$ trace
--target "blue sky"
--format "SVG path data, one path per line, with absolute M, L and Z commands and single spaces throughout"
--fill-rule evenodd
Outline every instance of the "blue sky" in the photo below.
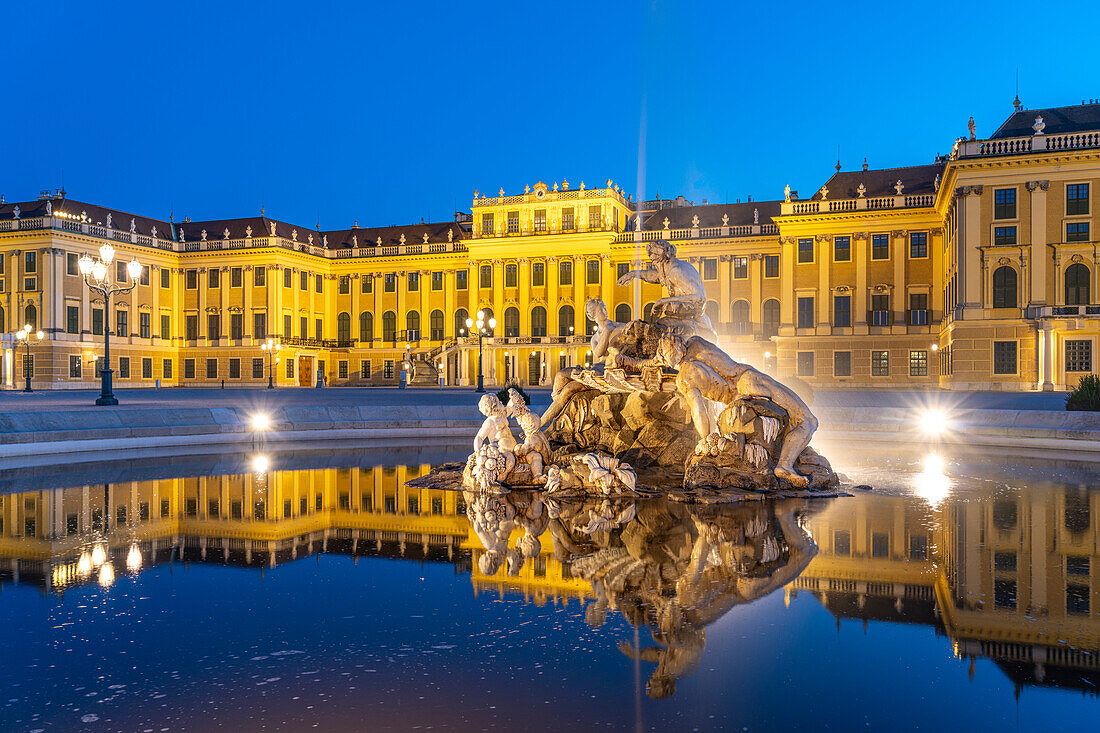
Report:
M 1100 95 L 1096 45 L 1082 41 L 1100 20 L 1097 3 L 1060 2 L 1056 12 L 1029 2 L 884 4 L 692 2 L 400 3 L 263 2 L 92 3 L 63 0 L 44 6 L 23 2 L 5 6 L 6 33 L 0 56 L 7 83 L 0 113 L 0 190 L 11 202 L 64 183 L 70 196 L 152 216 L 207 218 L 253 215 L 264 204 L 270 216 L 309 226 L 385 225 L 450 217 L 455 208 L 467 210 L 474 190 L 515 192 L 538 181 L 596 185 L 612 178 L 630 192 L 685 196 L 697 202 L 780 197 L 784 183 L 808 193 L 824 183 L 839 155 L 844 168 L 916 165 L 947 151 L 973 114 L 980 135 L 988 135 L 1011 111 L 1018 67 L 1021 99 L 1027 107 L 1057 106 Z

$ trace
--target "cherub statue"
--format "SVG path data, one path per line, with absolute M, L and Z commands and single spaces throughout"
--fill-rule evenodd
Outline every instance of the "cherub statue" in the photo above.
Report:
M 507 409 L 508 413 L 515 417 L 522 431 L 524 440 L 512 450 L 516 459 L 528 464 L 535 479 L 542 479 L 545 475 L 545 469 L 552 459 L 550 446 L 548 441 L 541 431 L 542 423 L 540 417 L 530 410 L 522 396 L 514 389 L 510 388 Z
M 479 401 L 479 410 L 486 418 L 475 437 L 473 444 L 474 453 L 477 454 L 484 443 L 492 446 L 503 452 L 513 452 L 517 444 L 509 426 L 507 413 L 504 406 L 496 396 L 491 394 L 485 394 Z

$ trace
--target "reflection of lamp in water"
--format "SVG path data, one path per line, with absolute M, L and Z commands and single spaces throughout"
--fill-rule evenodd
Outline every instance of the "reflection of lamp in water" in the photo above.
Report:
M 266 473 L 269 467 L 269 459 L 264 455 L 260 454 L 253 457 L 252 462 L 252 469 L 259 477 Z
M 113 565 L 109 563 L 105 563 L 100 569 L 98 577 L 98 582 L 102 587 L 106 588 L 113 584 L 115 577 Z
M 92 551 L 90 560 L 93 567 L 98 567 L 102 566 L 106 559 L 106 552 L 105 547 L 101 544 L 96 544 Z
M 136 544 L 132 544 L 127 554 L 126 561 L 127 569 L 132 572 L 135 572 L 139 570 L 142 564 L 142 556 Z
M 943 458 L 935 453 L 930 453 L 925 458 L 923 462 L 924 469 L 922 473 L 917 475 L 915 481 L 915 487 L 916 493 L 930 504 L 935 507 L 950 494 L 951 486 L 950 479 L 944 474 L 945 464 Z
M 92 571 L 92 562 L 90 553 L 86 551 L 80 554 L 80 556 L 77 563 L 76 570 L 79 576 L 86 577 L 90 575 Z

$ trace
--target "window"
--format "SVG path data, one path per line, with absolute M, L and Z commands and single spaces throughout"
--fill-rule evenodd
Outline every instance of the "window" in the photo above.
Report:
M 392 311 L 387 311 L 383 314 L 382 321 L 382 337 L 384 341 L 395 341 L 396 337 L 396 314 Z
M 467 335 L 467 330 L 466 321 L 469 316 L 465 308 L 460 308 L 455 311 L 454 318 L 455 335 L 460 336 Z
M 1089 212 L 1089 183 L 1083 183 L 1081 184 L 1069 184 L 1066 188 L 1066 215 L 1087 215 Z
M 546 209 L 536 209 L 534 212 L 534 232 L 545 232 L 547 229 L 547 214 Z
M 838 295 L 834 297 L 833 320 L 833 326 L 845 328 L 851 326 L 851 297 L 847 295 Z
M 66 306 L 66 332 L 70 334 L 79 334 L 79 306 Z
M 750 310 L 748 302 L 744 300 L 738 300 L 733 303 L 731 309 L 731 320 L 735 334 L 746 334 L 751 333 Z
M 384 292 L 388 293 L 392 293 L 396 292 L 396 273 L 386 273 L 384 276 Z
M 126 337 L 129 335 L 128 326 L 128 312 L 124 310 L 118 310 L 116 313 L 116 326 L 115 335 L 121 337 Z
M 151 338 L 151 313 L 141 312 L 139 315 L 139 336 L 142 338 Z
M 118 375 L 120 379 L 128 379 L 130 376 L 130 361 L 129 357 L 120 357 L 118 361 L 119 366 L 118 371 Z
M 441 271 L 433 271 L 431 274 L 431 289 L 434 291 L 442 291 L 444 286 L 444 273 Z
M 303 271 L 299 273 L 299 289 L 302 291 L 308 291 L 308 273 Z
M 257 340 L 262 340 L 267 338 L 266 327 L 266 313 L 254 313 L 253 316 L 254 323 L 253 338 Z
M 394 361 L 392 360 L 385 360 L 383 366 L 383 378 L 387 380 L 391 380 L 395 378 Z
M 208 340 L 217 340 L 221 338 L 220 329 L 220 314 L 208 314 L 207 337 Z
M 323 322 L 321 318 L 316 318 L 314 322 L 315 324 L 315 339 L 320 342 L 323 338 Z
M 562 210 L 562 229 L 566 231 L 575 229 L 575 215 L 573 207 L 569 207 Z
M 217 359 L 213 358 L 208 358 L 206 361 L 206 377 L 209 379 L 215 379 L 218 375 L 218 370 Z
M 198 315 L 185 315 L 185 336 L 186 340 L 191 341 L 197 340 L 198 324 Z
M 1084 241 L 1089 241 L 1089 222 L 1078 222 L 1076 223 L 1067 223 L 1066 228 L 1066 242 Z
M 993 341 L 993 374 L 1004 375 L 1013 375 L 1017 373 L 1017 341 Z
M 285 375 L 287 379 L 294 379 L 294 360 L 288 358 L 285 362 Z
M 505 337 L 517 337 L 519 334 L 519 310 L 513 306 L 506 309 L 504 313 L 504 333 Z
M 519 233 L 520 229 L 519 218 L 519 211 L 511 211 L 506 214 L 507 229 L 507 233 L 512 234 Z
M 599 205 L 590 205 L 588 215 L 588 225 L 589 229 L 600 229 L 602 226 L 602 207 Z
M 1065 340 L 1065 372 L 1092 372 L 1092 367 L 1091 353 L 1092 349 L 1092 342 L 1088 340 Z
M 323 284 L 324 276 L 319 274 L 315 276 L 315 292 L 319 294 L 323 293 Z
M 343 312 L 338 314 L 337 319 L 337 341 L 346 344 L 351 341 L 351 317 L 349 313 Z
M 568 286 L 572 285 L 572 260 L 562 260 L 559 264 L 559 286 Z
M 37 252 L 29 251 L 24 253 L 24 273 L 37 273 Z M 122 272 L 125 273 L 125 263 L 120 261 L 116 264 L 122 266 Z M 122 278 L 115 278 L 120 282 L 125 282 L 124 277 Z
M 456 273 L 456 290 L 464 291 L 468 289 L 468 272 L 465 270 L 458 270 Z
M 928 376 L 928 352 L 924 350 L 913 350 L 909 352 L 909 373 L 910 377 L 923 377 Z
M 889 298 L 889 294 L 873 294 L 871 298 L 871 317 L 870 321 L 872 326 L 887 326 L 891 325 Z
M 994 569 L 998 571 L 1007 572 L 1015 572 L 1017 569 L 1017 556 L 1015 552 L 994 552 Z
M 366 311 L 362 311 L 359 317 L 359 342 L 368 343 L 373 340 L 373 313 Z
M 213 267 L 208 269 L 208 288 L 213 289 L 220 288 L 220 268 Z
M 338 281 L 338 294 L 350 294 L 350 276 L 346 275 L 340 275 Z
M 1090 611 L 1090 589 L 1088 585 L 1074 584 L 1067 584 L 1066 589 L 1066 613 L 1072 615 L 1089 615 Z
M 814 260 L 814 242 L 812 238 L 801 238 L 797 240 L 798 253 L 797 258 L 798 263 L 812 263 Z
M 575 324 L 573 307 L 569 305 L 563 305 L 559 310 L 559 336 L 570 336 L 573 332 Z
M 927 232 L 914 232 L 910 234 L 910 258 L 926 258 L 928 254 L 927 245 Z
M 545 284 L 545 264 L 541 261 L 535 261 L 532 266 L 532 287 L 543 287 Z
M 871 353 L 871 370 L 872 376 L 889 376 L 889 352 L 884 350 L 873 350 Z
M 419 292 L 419 273 L 415 271 L 407 273 L 407 288 L 408 292 Z
M 814 297 L 798 297 L 797 302 L 797 328 L 812 328 L 814 325 Z
M 534 337 L 545 337 L 547 334 L 547 314 L 545 308 L 541 306 L 536 306 L 532 309 L 531 316 L 531 335 Z
M 600 260 L 591 259 L 586 262 L 587 271 L 586 278 L 586 284 L 599 284 L 600 280 Z
M 851 351 L 839 351 L 834 353 L 834 377 L 850 377 L 852 373 L 851 368 Z
M 767 255 L 764 257 L 765 271 L 765 278 L 779 278 L 780 259 L 778 255 Z
M 1017 214 L 1016 203 L 1016 189 L 1011 188 L 1009 189 L 996 189 L 994 192 L 994 219 L 1015 219 Z
M 733 257 L 733 277 L 736 279 L 746 279 L 748 276 L 748 257 Z
M 406 318 L 407 339 L 411 341 L 419 341 L 420 321 L 419 312 L 415 310 L 407 311 Z
M 360 363 L 360 375 L 361 379 L 366 380 L 370 379 L 371 373 L 371 365 L 369 360 L 362 360 Z
M 481 232 L 482 236 L 488 236 L 495 233 L 494 220 L 494 215 L 491 213 L 485 213 L 482 215 Z
M 184 367 L 183 371 L 185 379 L 195 379 L 195 359 L 184 359 Z
M 834 532 L 833 545 L 833 554 L 839 556 L 849 556 L 851 552 L 850 533 L 848 530 L 840 530 Z
M 284 314 L 283 333 L 284 337 L 290 338 L 292 334 L 292 316 L 289 314 Z
M 778 300 L 774 299 L 769 299 L 764 302 L 762 309 L 762 334 L 765 338 L 778 335 L 780 322 L 780 305 Z
M 198 272 L 194 269 L 188 269 L 185 274 L 185 289 L 197 289 L 197 278 Z
M 872 260 L 882 260 L 889 259 L 890 254 L 889 239 L 889 235 L 885 234 L 872 234 Z
M 629 323 L 631 320 L 631 306 L 625 303 L 621 303 L 615 307 L 614 319 L 620 323 Z
M 993 290 L 993 308 L 1017 308 L 1017 272 L 1010 266 L 1001 266 L 994 271 L 992 280 Z
M 231 282 L 230 285 L 233 288 L 238 288 L 243 287 L 243 269 L 239 267 L 235 267 L 230 269 Z
M 718 262 L 717 258 L 703 258 L 702 263 L 702 275 L 704 280 L 717 280 L 717 268 Z
M 871 556 L 875 558 L 885 558 L 889 557 L 889 547 L 890 549 L 889 535 L 885 533 L 872 533 L 871 552 Z
M 256 266 L 253 270 L 253 283 L 255 287 L 264 287 L 266 284 L 266 268 L 263 266 Z
M 505 265 L 505 288 L 514 288 L 518 287 L 518 266 L 512 262 Z
M 909 316 L 908 321 L 910 325 L 927 325 L 928 321 L 928 293 L 909 293 Z
M 1017 243 L 1016 226 L 1007 226 L 1005 227 L 995 227 L 994 232 L 994 246 L 1014 245 Z
M 163 378 L 168 379 L 172 378 L 173 374 L 173 363 L 171 359 L 163 359 L 162 364 L 162 374 Z
M 80 355 L 70 355 L 69 360 L 69 378 L 81 378 L 82 374 L 82 359 Z
M 849 236 L 836 236 L 834 239 L 834 262 L 849 262 L 851 259 L 851 240 Z
M 283 288 L 293 288 L 293 274 L 291 268 L 284 268 L 283 283 Z
M 75 253 L 66 253 L 66 271 L 68 275 L 79 275 L 79 256 Z
M 167 340 L 171 338 L 171 318 L 169 314 L 162 314 L 160 317 L 160 338 Z
M 365 274 L 360 277 L 361 293 L 368 294 L 373 293 L 373 276 Z
M 1066 575 L 1077 575 L 1088 576 L 1090 573 L 1090 558 L 1087 556 L 1078 556 L 1070 555 L 1066 557 Z
M 1087 266 L 1080 263 L 1069 265 L 1065 272 L 1065 305 L 1087 305 L 1090 301 L 1090 272 Z
M 797 376 L 814 376 L 814 352 L 797 352 Z
M 343 379 L 348 379 L 348 360 L 338 360 L 338 378 Z
M 998 608 L 1016 608 L 1017 602 L 1017 590 L 1016 581 L 1012 580 L 994 580 L 994 605 Z
M 445 338 L 444 333 L 444 315 L 442 310 L 436 309 L 430 312 L 430 339 L 434 341 L 441 341 Z
M 492 289 L 492 265 L 482 265 L 479 270 L 479 287 L 483 289 Z
M 160 282 L 161 288 L 166 289 L 170 288 L 170 281 L 171 273 L 169 268 L 160 268 Z
M 230 339 L 239 340 L 243 338 L 243 314 L 237 313 L 232 313 L 230 316 Z

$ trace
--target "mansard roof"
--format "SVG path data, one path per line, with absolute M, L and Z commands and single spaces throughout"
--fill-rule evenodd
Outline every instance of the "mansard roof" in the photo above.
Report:
M 1042 116 L 1045 125 L 1044 134 L 1056 134 L 1100 130 L 1100 103 L 1085 104 L 1051 108 L 1027 109 L 1013 112 L 989 139 L 1027 136 L 1031 136 L 1036 132 L 1033 128 L 1037 117 Z
M 430 243 L 448 242 L 448 230 L 453 231 L 453 240 L 465 238 L 465 233 L 459 224 L 453 221 L 444 222 L 423 223 L 382 227 L 369 227 L 327 231 L 328 248 L 347 248 L 353 246 L 353 236 L 360 246 L 375 246 L 380 238 L 382 246 L 395 246 L 401 244 L 401 234 L 405 235 L 405 244 L 423 244 L 423 235 L 427 233 Z
M 947 163 L 933 163 L 935 164 L 879 169 L 836 172 L 826 183 L 829 199 L 859 198 L 859 187 L 861 182 L 865 188 L 863 196 L 869 198 L 897 195 L 896 184 L 900 180 L 903 185 L 902 195 L 932 193 L 936 192 L 936 177 L 941 177 Z M 809 200 L 822 200 L 820 187 Z
M 304 227 L 300 227 L 264 216 L 238 218 L 176 222 L 176 228 L 183 233 L 182 239 L 189 242 L 202 240 L 202 231 L 206 231 L 208 240 L 219 240 L 225 238 L 225 231 L 229 232 L 228 239 L 243 239 L 249 236 L 249 228 L 253 237 L 264 237 L 277 236 L 290 239 L 293 231 L 297 230 L 299 241 L 305 242 L 311 229 Z M 315 234 L 316 245 L 320 245 L 320 235 Z M 276 226 L 273 235 L 271 226 Z
M 751 201 L 739 203 L 668 207 L 642 213 L 644 231 L 663 230 L 665 217 L 669 220 L 669 229 L 687 229 L 693 226 L 694 217 L 698 216 L 698 226 L 702 228 L 723 226 L 722 216 L 728 215 L 728 226 L 750 225 L 754 223 L 754 212 L 759 211 L 759 224 L 771 224 L 773 216 L 780 214 L 780 201 Z
M 86 214 L 88 223 L 106 227 L 108 215 L 111 215 L 111 228 L 120 231 L 128 231 L 133 218 L 136 233 L 143 236 L 152 236 L 152 228 L 156 226 L 158 239 L 172 239 L 172 224 L 166 221 L 138 215 L 132 213 L 66 198 L 53 198 L 48 199 L 0 204 L 0 220 L 14 220 L 14 209 L 18 206 L 20 219 L 40 217 L 46 216 L 47 203 L 53 215 L 58 216 L 59 212 L 77 218 Z

